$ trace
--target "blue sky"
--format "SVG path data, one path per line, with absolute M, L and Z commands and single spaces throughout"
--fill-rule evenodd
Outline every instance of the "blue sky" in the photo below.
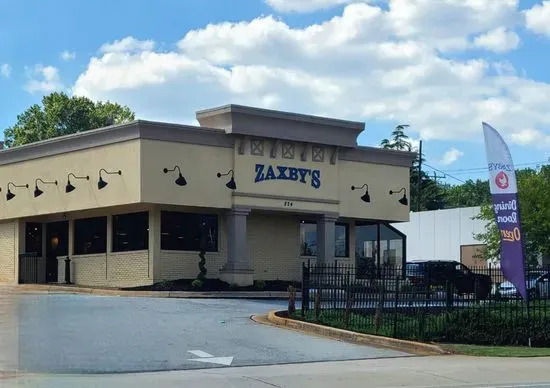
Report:
M 0 130 L 14 123 L 17 115 L 52 91 L 59 90 L 103 100 L 114 100 L 132 107 L 142 119 L 194 123 L 194 111 L 231 102 L 364 121 L 367 129 L 359 138 L 362 145 L 377 145 L 397 123 L 411 124 L 409 135 L 416 141 L 422 138 L 428 164 L 459 179 L 486 178 L 481 121 L 487 121 L 500 130 L 508 141 L 516 164 L 535 165 L 550 158 L 550 77 L 548 69 L 550 46 L 550 1 L 484 0 L 240 0 L 232 2 L 226 0 L 88 1 L 0 0 Z

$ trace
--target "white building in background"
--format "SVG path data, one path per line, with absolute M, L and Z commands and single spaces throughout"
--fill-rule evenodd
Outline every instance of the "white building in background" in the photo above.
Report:
M 474 235 L 485 230 L 485 221 L 472 219 L 480 212 L 480 207 L 450 209 L 418 212 L 410 212 L 410 222 L 392 224 L 392 226 L 407 235 L 406 257 L 408 261 L 418 259 L 454 260 L 463 262 L 466 266 L 477 266 L 486 265 L 484 261 L 475 258 L 477 250 L 483 247 L 483 243 L 475 239 Z

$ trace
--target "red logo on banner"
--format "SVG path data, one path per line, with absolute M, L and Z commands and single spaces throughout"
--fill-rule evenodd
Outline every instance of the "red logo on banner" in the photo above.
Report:
M 496 175 L 495 180 L 496 185 L 501 189 L 507 189 L 509 186 L 509 179 L 507 175 L 507 174 L 502 171 Z

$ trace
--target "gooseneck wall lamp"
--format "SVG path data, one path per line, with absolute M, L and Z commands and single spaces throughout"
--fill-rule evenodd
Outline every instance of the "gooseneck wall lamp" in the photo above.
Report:
M 360 187 L 355 186 L 351 186 L 351 190 L 359 190 L 364 188 L 366 189 L 364 194 L 361 196 L 361 200 L 366 203 L 370 203 L 371 200 L 370 197 L 368 189 L 368 184 L 364 184 Z
M 53 184 L 57 186 L 58 184 L 57 180 L 53 181 L 45 181 L 40 178 L 36 178 L 38 179 L 35 179 L 35 185 L 34 196 L 35 198 L 38 197 L 43 194 L 43 191 L 38 187 L 38 183 L 39 181 L 43 184 Z
M 90 179 L 89 176 L 77 176 L 73 173 L 69 173 L 67 177 L 67 184 L 65 188 L 65 192 L 68 193 L 69 193 L 75 190 L 75 186 L 72 185 L 70 179 L 71 175 L 74 179 L 84 179 L 88 180 Z
M 236 184 L 234 177 L 234 170 L 232 169 L 227 172 L 228 173 L 223 174 L 219 172 L 217 173 L 217 177 L 220 178 L 224 176 L 227 176 L 231 174 L 231 176 L 230 180 L 226 183 L 226 187 L 232 190 L 236 190 L 237 187 Z
M 406 187 L 405 189 L 404 187 L 397 191 L 390 190 L 389 193 L 391 195 L 403 192 L 404 193 L 402 198 L 400 200 L 399 198 L 399 203 L 400 203 L 405 206 L 409 205 L 408 204 L 408 201 L 406 193 Z
M 10 191 L 10 185 L 15 188 L 27 188 L 27 190 L 29 186 L 28 184 L 20 185 L 14 184 L 13 182 L 9 182 L 7 186 L 7 191 L 6 196 L 7 202 L 15 197 L 15 194 Z
M 187 182 L 184 176 L 182 175 L 180 167 L 177 164 L 173 169 L 164 168 L 163 171 L 166 175 L 169 172 L 173 172 L 177 170 L 178 172 L 178 177 L 175 181 L 175 183 L 179 186 L 184 186 L 188 183 Z
M 115 171 L 108 171 L 102 168 L 102 169 L 99 170 L 99 172 L 98 189 L 100 190 L 106 187 L 108 183 L 102 179 L 102 172 L 106 174 L 113 175 L 117 174 L 119 175 L 123 174 L 121 170 Z

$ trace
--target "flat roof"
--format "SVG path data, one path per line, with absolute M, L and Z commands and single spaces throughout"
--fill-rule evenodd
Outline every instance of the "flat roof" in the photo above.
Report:
M 0 165 L 4 165 L 34 159 L 138 139 L 177 142 L 226 148 L 234 148 L 236 140 L 248 137 L 261 137 L 324 145 L 338 148 L 338 159 L 343 160 L 402 166 L 410 166 L 416 155 L 415 153 L 388 150 L 374 147 L 357 146 L 356 138 L 364 127 L 364 123 L 292 113 L 236 105 L 226 105 L 221 107 L 204 110 L 197 112 L 197 117 L 201 117 L 202 122 L 200 127 L 180 124 L 142 120 L 108 126 L 57 137 L 6 149 L 0 150 Z M 223 126 L 229 125 L 230 129 Z

